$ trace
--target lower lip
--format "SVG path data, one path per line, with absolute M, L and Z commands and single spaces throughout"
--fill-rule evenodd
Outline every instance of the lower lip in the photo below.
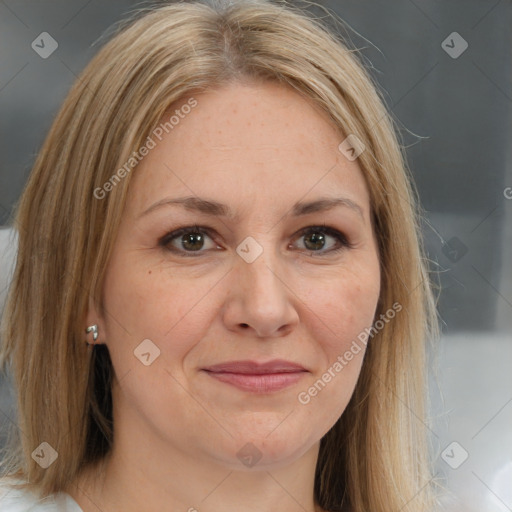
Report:
M 220 381 L 234 386 L 245 391 L 256 393 L 268 393 L 281 390 L 294 384 L 304 375 L 305 371 L 268 374 L 241 374 L 222 372 L 214 372 L 206 371 L 210 376 Z

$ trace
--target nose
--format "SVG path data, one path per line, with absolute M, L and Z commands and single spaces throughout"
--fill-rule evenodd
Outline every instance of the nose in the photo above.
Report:
M 246 334 L 251 333 L 259 337 L 268 338 L 284 336 L 290 332 L 298 322 L 299 318 L 296 306 L 299 300 L 294 293 L 290 275 L 284 264 L 270 248 L 265 247 L 263 251 L 255 260 L 250 263 L 237 255 L 229 284 L 229 290 L 224 307 L 224 322 L 228 329 Z

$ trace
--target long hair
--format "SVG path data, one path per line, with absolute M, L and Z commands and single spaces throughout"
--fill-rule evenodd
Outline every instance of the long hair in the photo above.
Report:
M 2 322 L 2 366 L 11 369 L 17 394 L 18 425 L 2 469 L 3 474 L 24 477 L 24 486 L 45 495 L 63 490 L 86 466 L 105 457 L 112 445 L 111 359 L 105 346 L 87 347 L 83 329 L 90 296 L 103 312 L 101 288 L 134 168 L 110 186 L 108 195 L 97 193 L 145 143 L 171 105 L 195 91 L 206 91 L 211 87 L 239 80 L 270 80 L 288 86 L 323 109 L 340 133 L 340 140 L 354 134 L 367 148 L 357 159 L 368 187 L 381 264 L 381 289 L 375 321 L 397 302 L 403 309 L 371 338 L 352 400 L 333 428 L 322 438 L 315 478 L 315 498 L 325 510 L 338 510 L 348 502 L 354 512 L 427 511 L 431 505 L 429 487 L 431 479 L 426 425 L 426 342 L 437 335 L 437 314 L 420 234 L 421 213 L 418 199 L 391 116 L 362 62 L 334 32 L 305 11 L 281 2 L 250 0 L 231 2 L 192 1 L 150 8 L 125 22 L 82 72 L 66 98 L 39 153 L 19 203 L 14 223 L 19 239 L 16 265 Z M 44 470 L 30 455 L 44 441 L 58 452 L 58 460 Z

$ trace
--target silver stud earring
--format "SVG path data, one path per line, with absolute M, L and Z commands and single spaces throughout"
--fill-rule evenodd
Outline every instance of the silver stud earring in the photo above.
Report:
M 99 335 L 98 332 L 98 327 L 96 324 L 86 328 L 86 333 L 93 332 L 93 341 L 95 341 L 97 340 Z

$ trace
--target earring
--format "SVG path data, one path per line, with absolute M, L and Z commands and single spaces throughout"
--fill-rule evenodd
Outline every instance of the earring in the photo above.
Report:
M 86 328 L 86 333 L 93 332 L 93 341 L 95 341 L 97 340 L 99 335 L 98 332 L 98 327 L 96 324 Z

